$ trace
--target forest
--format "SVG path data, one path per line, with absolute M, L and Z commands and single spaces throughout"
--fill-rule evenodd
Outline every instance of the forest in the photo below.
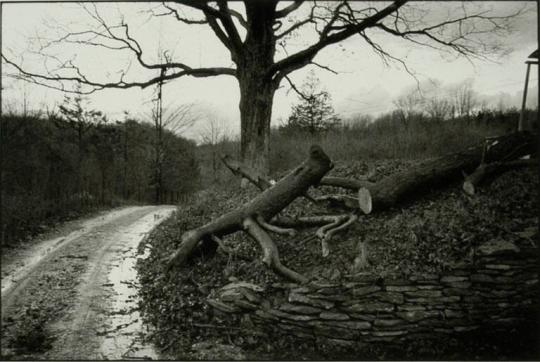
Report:
M 1 168 L 2 214 L 2 245 L 8 244 L 15 245 L 19 242 L 45 230 L 56 222 L 75 218 L 96 210 L 130 204 L 177 203 L 198 188 L 199 168 L 195 155 L 196 144 L 167 130 L 163 130 L 162 146 L 157 148 L 156 127 L 151 123 L 133 119 L 128 116 L 120 122 L 107 120 L 101 117 L 99 121 L 92 119 L 73 123 L 59 112 L 53 115 L 17 114 L 2 115 L 2 161 Z M 157 170 L 162 170 L 161 183 L 157 177 Z

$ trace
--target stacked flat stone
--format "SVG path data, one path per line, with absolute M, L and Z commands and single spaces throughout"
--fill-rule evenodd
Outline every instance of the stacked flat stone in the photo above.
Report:
M 439 274 L 421 274 L 406 278 L 394 275 L 379 276 L 367 273 L 354 276 L 342 283 L 313 283 L 302 285 L 292 283 L 275 284 L 265 289 L 246 283 L 234 283 L 224 287 L 218 297 L 208 302 L 222 312 L 248 314 L 251 320 L 263 327 L 276 328 L 307 338 L 323 338 L 341 345 L 353 345 L 357 343 L 405 341 L 409 338 L 430 337 L 460 333 L 481 328 L 507 328 L 534 315 L 534 305 L 538 305 L 538 282 L 539 256 L 537 248 L 519 248 L 513 243 L 501 240 L 487 242 L 476 249 L 473 262 L 460 265 L 445 273 Z

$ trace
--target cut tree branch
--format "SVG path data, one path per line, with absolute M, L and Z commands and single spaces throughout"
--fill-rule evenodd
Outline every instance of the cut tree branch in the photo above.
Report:
M 261 193 L 249 202 L 209 223 L 193 230 L 188 231 L 182 235 L 182 240 L 178 250 L 167 260 L 168 267 L 175 265 L 181 265 L 191 254 L 193 250 L 200 242 L 204 242 L 211 234 L 220 237 L 247 228 L 251 233 L 255 233 L 259 242 L 270 251 L 273 250 L 267 238 L 259 232 L 260 226 L 253 220 L 260 218 L 268 222 L 295 199 L 305 193 L 310 186 L 316 185 L 319 181 L 332 167 L 332 163 L 320 147 L 312 146 L 307 160 L 274 185 Z M 279 268 L 282 273 L 284 270 L 272 255 L 271 261 L 273 266 Z M 295 275 L 288 273 L 289 277 Z

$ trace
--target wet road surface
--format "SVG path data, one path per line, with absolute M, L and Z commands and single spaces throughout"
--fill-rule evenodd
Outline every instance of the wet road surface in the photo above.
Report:
M 2 356 L 14 359 L 58 359 L 62 360 L 83 359 L 155 359 L 159 358 L 150 345 L 144 344 L 144 327 L 137 309 L 137 278 L 134 268 L 137 258 L 145 256 L 137 254 L 137 246 L 154 227 L 165 219 L 175 210 L 175 206 L 145 206 L 123 208 L 83 221 L 76 230 L 39 242 L 10 260 L 2 260 Z

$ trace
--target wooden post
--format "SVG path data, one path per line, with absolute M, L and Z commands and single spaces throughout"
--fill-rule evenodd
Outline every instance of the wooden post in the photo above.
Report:
M 521 111 L 519 119 L 518 127 L 518 131 L 522 131 L 524 128 L 524 124 L 523 126 L 525 115 L 526 103 L 528 88 L 530 70 L 531 62 L 527 61 L 526 63 L 527 65 L 527 69 L 526 73 L 524 89 L 523 96 Z

